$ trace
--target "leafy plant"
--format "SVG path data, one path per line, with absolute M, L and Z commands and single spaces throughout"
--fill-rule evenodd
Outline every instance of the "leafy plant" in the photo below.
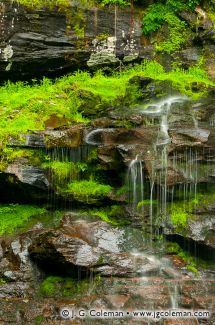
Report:
M 186 41 L 187 37 L 186 26 L 187 26 L 185 22 L 180 20 L 178 17 L 168 12 L 165 16 L 164 21 L 168 24 L 169 28 L 169 37 L 167 40 L 156 45 L 156 49 L 159 51 L 162 51 L 170 54 L 171 53 L 179 50 L 181 47 Z
M 160 3 L 156 3 L 151 5 L 146 12 L 143 19 L 143 32 L 146 34 L 148 34 L 157 30 L 161 27 L 165 20 L 165 16 L 168 12 L 168 10 L 166 6 Z
M 187 38 L 186 29 L 186 23 L 177 16 L 177 12 L 184 10 L 194 10 L 196 6 L 199 2 L 199 0 L 191 0 L 187 1 L 175 0 L 166 0 L 166 3 L 154 3 L 148 7 L 143 18 L 143 31 L 146 35 L 150 33 L 154 32 L 158 30 L 165 24 L 169 27 L 169 36 L 167 40 L 156 45 L 156 49 L 163 52 L 171 53 L 180 49 L 185 42 Z

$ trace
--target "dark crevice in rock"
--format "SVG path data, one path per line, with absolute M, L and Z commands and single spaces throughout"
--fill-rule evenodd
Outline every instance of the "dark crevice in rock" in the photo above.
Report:
M 186 238 L 182 236 L 175 234 L 173 235 L 165 235 L 165 238 L 169 241 L 173 242 L 177 242 L 181 247 L 183 249 L 191 254 L 195 256 L 204 259 L 202 260 L 214 261 L 215 257 L 215 248 L 208 246 L 205 244 L 201 242 L 197 242 L 189 238 Z
M 1 173 L 0 176 L 0 191 L 1 203 L 29 203 L 42 204 L 47 202 L 47 191 L 44 190 L 21 182 L 18 179 L 15 175 Z

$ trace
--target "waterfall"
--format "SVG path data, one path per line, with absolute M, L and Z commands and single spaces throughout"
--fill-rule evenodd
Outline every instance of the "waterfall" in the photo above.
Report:
M 86 134 L 85 139 L 86 144 L 96 146 L 103 144 L 103 133 L 113 133 L 114 131 L 114 129 L 108 128 L 100 128 L 93 130 Z
M 137 157 L 133 160 L 131 162 L 128 169 L 128 175 L 127 175 L 129 191 L 129 202 L 131 206 L 133 211 L 137 211 L 138 209 L 138 203 L 144 200 L 144 186 L 143 181 L 144 183 L 143 174 L 143 170 L 142 161 L 138 160 L 138 156 L 135 156 Z
M 178 171 L 184 178 L 183 191 L 184 201 L 186 201 L 192 198 L 193 196 L 196 200 L 197 194 L 198 172 L 199 167 L 198 165 L 199 155 L 196 149 L 188 148 L 190 149 L 185 150 L 180 156 L 176 151 L 173 156 L 173 165 L 174 169 Z
M 150 190 L 150 211 L 149 209 L 151 228 L 153 223 L 153 196 L 154 186 L 156 182 L 160 185 L 160 189 L 158 194 L 158 198 L 160 203 L 159 214 L 166 215 L 167 205 L 167 188 L 168 154 L 168 148 L 167 146 L 170 142 L 170 138 L 168 132 L 169 128 L 168 123 L 168 117 L 172 107 L 173 103 L 180 103 L 188 98 L 180 96 L 182 97 L 171 97 L 154 104 L 149 104 L 141 113 L 152 118 L 159 117 L 159 131 L 157 139 L 154 146 L 154 155 L 156 163 L 160 167 L 152 165 L 152 170 Z M 129 166 L 127 175 L 129 191 L 129 202 L 131 207 L 133 211 L 138 212 L 138 203 L 143 207 L 142 203 L 144 199 L 144 179 L 142 161 L 138 159 L 138 155 L 136 158 L 132 160 Z M 86 139 L 87 143 L 95 144 L 95 140 L 92 139 L 96 134 L 100 133 L 104 129 L 98 129 L 89 133 Z

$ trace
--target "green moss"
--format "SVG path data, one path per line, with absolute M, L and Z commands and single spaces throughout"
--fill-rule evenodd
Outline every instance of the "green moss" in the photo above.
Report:
M 97 39 L 100 41 L 103 41 L 107 39 L 110 35 L 106 33 L 101 33 L 97 35 L 96 38 Z
M 4 278 L 0 278 L 0 286 L 1 286 L 5 284 L 6 284 L 6 280 Z
M 196 198 L 197 199 L 193 200 L 194 204 L 195 204 L 195 208 L 201 208 L 206 207 L 211 204 L 214 204 L 215 200 L 215 194 L 211 193 L 203 193 L 205 194 L 199 193 Z
M 84 293 L 88 292 L 89 289 L 92 283 L 88 280 L 77 280 L 70 278 L 65 278 L 57 276 L 48 276 L 41 284 L 39 290 L 39 296 L 46 297 L 76 297 L 80 295 L 82 296 Z M 98 276 L 94 278 L 94 283 L 99 284 L 100 282 L 100 276 L 99 278 Z
M 122 226 L 130 224 L 130 221 L 125 219 L 124 213 L 124 209 L 120 206 L 115 205 L 108 208 L 96 209 L 89 210 L 86 212 L 90 215 L 97 216 L 102 220 L 115 226 Z M 84 215 L 84 210 L 83 213 Z
M 40 292 L 43 296 L 50 297 L 56 295 L 61 288 L 60 289 L 59 283 L 63 281 L 64 280 L 60 277 L 53 276 L 49 276 L 49 277 L 45 279 L 42 283 L 40 287 Z
M 124 195 L 122 194 L 127 194 L 128 190 L 128 186 L 127 185 L 123 185 L 123 186 L 119 188 L 116 192 L 116 195 L 119 196 Z
M 45 158 L 45 154 L 42 151 L 38 150 L 21 148 L 11 147 L 6 147 L 1 150 L 0 151 L 0 171 L 4 171 L 7 167 L 10 164 L 16 161 L 17 159 L 22 158 L 26 158 L 29 164 L 36 166 L 40 166 L 42 162 Z
M 57 179 L 58 183 L 59 184 L 60 184 L 69 178 L 69 177 L 72 173 L 76 179 L 78 172 L 76 167 L 75 169 L 75 164 L 72 162 L 65 162 L 59 161 L 55 160 L 57 161 L 52 161 L 44 163 L 42 165 L 43 168 L 50 168 L 53 172 Z
M 33 1 L 25 0 L 14 0 L 18 3 L 28 8 L 33 9 L 38 9 L 47 8 L 51 10 L 55 8 L 59 8 L 61 10 L 65 10 L 69 8 L 71 8 L 71 1 L 69 0 L 31 0 Z M 128 6 L 131 4 L 131 0 L 79 0 L 79 3 L 83 6 L 96 5 L 94 4 L 98 3 L 105 6 L 106 5 L 111 5 Z
M 53 174 L 53 180 L 55 185 L 59 187 L 59 189 L 66 185 L 70 180 L 76 181 L 80 178 L 80 174 L 82 174 L 88 170 L 88 164 L 83 162 L 78 162 L 76 163 L 68 161 L 60 161 L 54 160 L 56 161 L 51 161 L 43 163 L 42 166 L 43 168 L 47 168 L 51 170 Z
M 43 315 L 39 315 L 35 317 L 34 320 L 34 325 L 41 325 L 45 319 Z
M 109 185 L 101 184 L 91 179 L 92 180 L 87 180 L 75 181 L 71 183 L 68 184 L 66 192 L 72 193 L 76 199 L 84 200 L 93 199 L 93 198 L 98 199 L 106 197 L 112 191 L 112 187 Z
M 189 213 L 187 212 L 185 207 L 180 204 L 176 203 L 178 204 L 173 204 L 170 211 L 170 217 L 173 224 L 173 225 L 185 228 L 187 226 L 187 222 L 189 217 Z
M 147 206 L 151 205 L 151 204 L 155 205 L 153 204 L 158 204 L 158 201 L 156 200 L 143 200 L 139 202 L 138 203 L 137 208 L 140 208 L 146 205 Z
M 40 9 L 44 8 L 53 9 L 56 7 L 57 8 L 64 9 L 72 6 L 70 0 L 34 0 L 30 1 L 28 0 L 14 0 L 18 3 L 28 8 L 33 9 Z
M 127 6 L 131 5 L 131 1 L 129 0 L 97 0 L 97 2 L 102 4 L 103 6 L 108 5 L 116 5 L 124 7 Z
M 1 205 L 0 208 L 0 235 L 7 234 L 12 234 L 17 228 L 21 226 L 31 218 L 31 216 L 44 214 L 47 211 L 43 208 L 39 208 L 34 206 L 26 205 L 11 204 L 9 205 Z
M 187 252 L 182 249 L 177 243 L 173 243 L 169 242 L 168 244 L 167 242 L 167 252 L 169 253 L 173 253 L 178 255 L 186 264 L 187 269 L 189 270 L 197 275 L 198 273 L 197 263 L 197 259 L 193 256 Z

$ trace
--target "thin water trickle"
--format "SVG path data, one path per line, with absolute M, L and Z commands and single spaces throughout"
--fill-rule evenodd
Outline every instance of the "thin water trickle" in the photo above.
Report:
M 131 162 L 128 169 L 127 180 L 128 178 L 129 196 L 129 201 L 131 205 L 133 211 L 137 211 L 138 209 L 138 203 L 139 203 L 144 200 L 144 181 L 143 168 L 142 161 L 138 160 L 138 156 L 135 156 L 137 157 L 133 160 Z M 141 203 L 141 210 L 143 206 Z
M 73 181 L 78 179 L 78 164 L 82 162 L 86 162 L 88 158 L 90 150 L 89 145 L 86 146 L 82 146 L 75 148 L 66 148 L 58 147 L 52 148 L 47 150 L 47 158 L 46 167 L 44 167 L 48 169 L 48 178 L 50 182 L 51 186 L 48 191 L 48 204 L 57 208 L 58 191 L 60 193 L 61 189 Z M 65 198 L 64 207 L 65 209 L 69 203 Z
M 176 309 L 179 308 L 179 290 L 178 283 L 174 282 L 169 286 L 169 292 L 170 296 L 171 306 L 172 309 Z

